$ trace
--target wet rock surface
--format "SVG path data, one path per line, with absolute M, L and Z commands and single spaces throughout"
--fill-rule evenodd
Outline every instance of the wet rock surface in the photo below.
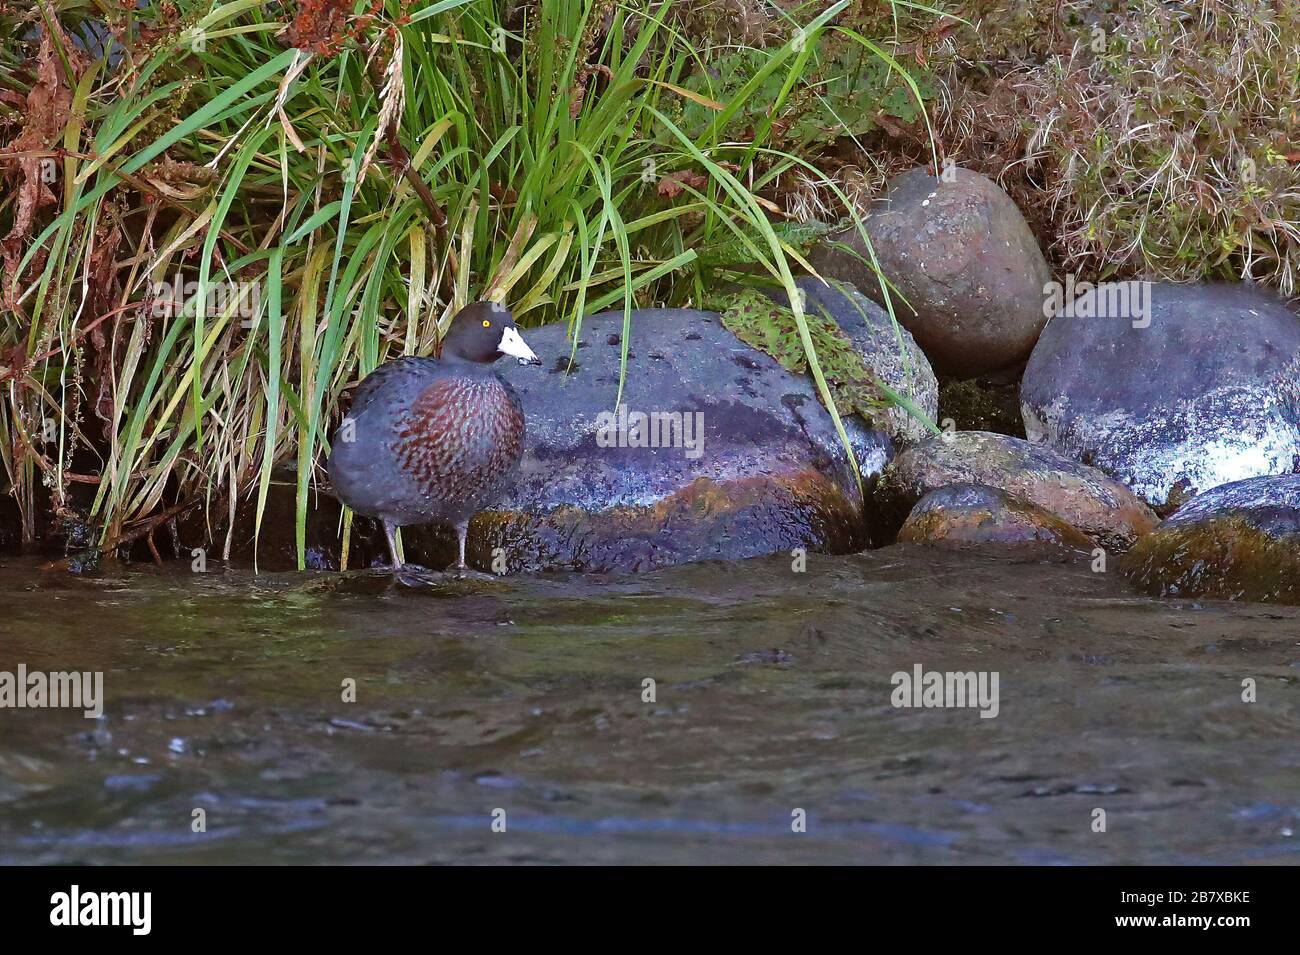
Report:
M 1218 486 L 1193 498 L 1122 558 L 1121 568 L 1143 591 L 1156 596 L 1202 597 L 1300 604 L 1300 473 L 1254 478 Z
M 812 277 L 799 277 L 795 284 L 803 292 L 806 309 L 821 309 L 835 320 L 863 357 L 875 380 L 910 400 L 931 422 L 935 420 L 938 408 L 938 383 L 929 361 L 909 331 L 900 324 L 895 324 L 883 308 L 849 283 L 833 280 L 829 284 Z M 899 443 L 914 443 L 934 434 L 927 424 L 902 406 L 894 405 L 883 411 L 877 424 Z M 772 293 L 781 304 L 789 305 L 785 293 Z
M 582 323 L 571 367 L 567 328 L 557 325 L 527 331 L 528 342 L 545 363 L 540 369 L 499 362 L 496 368 L 517 392 L 527 415 L 527 440 L 517 479 L 500 504 L 471 521 L 467 557 L 477 569 L 512 572 L 562 568 L 586 571 L 639 570 L 702 559 L 730 559 L 782 552 L 798 547 L 837 554 L 864 547 L 863 501 L 843 447 L 809 377 L 788 373 L 773 359 L 739 341 L 712 312 L 658 308 L 631 313 L 628 374 L 620 408 L 616 409 L 623 330 L 621 311 L 588 316 Z M 453 559 L 451 535 L 433 526 L 403 529 L 405 559 L 439 569 Z M 877 474 L 893 453 L 889 437 L 856 417 L 844 421 L 864 477 Z
M 912 509 L 897 538 L 900 543 L 937 543 L 953 545 L 1020 544 L 1053 544 L 1087 551 L 1095 545 L 1092 539 L 1045 509 L 1001 490 L 984 485 L 961 483 L 938 488 L 924 495 Z
M 1108 549 L 1124 550 L 1158 523 L 1153 512 L 1122 484 L 1093 469 L 1017 438 L 985 432 L 955 432 L 933 438 L 898 455 L 883 472 L 874 491 L 876 506 L 869 509 L 874 543 L 887 542 L 898 530 L 910 510 L 929 492 L 955 484 L 982 484 L 1027 501 L 1077 529 Z
M 1150 284 L 1148 317 L 1054 317 L 1045 329 L 1026 368 L 1020 396 L 1028 438 L 1116 477 L 1159 508 L 1222 484 L 1263 475 L 1289 473 L 1300 467 L 1300 318 L 1273 294 L 1243 285 L 1219 284 L 1184 285 Z
M 898 320 L 910 330 L 940 374 L 968 378 L 1025 360 L 1044 324 L 1044 285 L 1051 277 L 1046 261 L 1019 209 L 998 185 L 978 173 L 957 167 L 953 183 L 931 175 L 925 167 L 918 167 L 895 177 L 872 207 L 865 225 L 881 268 L 908 304 L 891 295 Z M 821 274 L 851 282 L 872 298 L 882 300 L 878 278 L 869 264 L 871 257 L 855 228 L 850 228 L 814 249 L 810 261 Z M 836 246 L 836 242 L 850 247 L 856 255 Z

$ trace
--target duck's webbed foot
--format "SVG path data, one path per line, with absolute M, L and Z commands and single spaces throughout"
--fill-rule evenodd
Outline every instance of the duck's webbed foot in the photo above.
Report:
M 405 585 L 414 587 L 425 586 L 440 582 L 441 576 L 426 568 L 416 564 L 406 563 L 401 560 L 398 551 L 396 539 L 396 525 L 386 520 L 383 525 L 390 553 L 390 562 L 391 572 L 396 581 Z
M 404 563 L 393 572 L 394 581 L 409 587 L 426 587 L 442 583 L 445 579 L 444 575 L 416 564 Z

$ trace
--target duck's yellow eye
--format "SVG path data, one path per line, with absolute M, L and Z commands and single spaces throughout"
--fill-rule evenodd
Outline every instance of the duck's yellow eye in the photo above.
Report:
M 482 324 L 484 328 L 488 328 L 492 326 L 490 320 L 483 320 Z

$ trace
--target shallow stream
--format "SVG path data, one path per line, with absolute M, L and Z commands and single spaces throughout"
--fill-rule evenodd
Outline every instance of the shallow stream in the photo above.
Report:
M 390 863 L 467 862 L 1292 863 L 1300 861 L 1300 608 L 1138 598 L 1117 575 L 1042 554 L 1003 556 L 902 545 L 847 557 L 809 556 L 806 573 L 793 573 L 789 558 L 696 564 L 631 577 L 523 576 L 413 590 L 371 573 L 297 575 L 129 566 L 91 577 L 41 571 L 34 560 L 0 558 L 0 669 L 103 671 L 106 702 L 99 720 L 65 709 L 0 709 L 0 863 Z M 998 673 L 999 715 L 984 720 L 977 709 L 894 708 L 892 673 L 924 669 Z M 1244 679 L 1255 680 L 1257 702 L 1242 702 Z M 356 680 L 357 702 L 341 700 L 346 679 Z M 192 832 L 195 808 L 206 813 L 206 833 Z M 493 832 L 494 810 L 504 810 L 505 832 Z M 643 702 L 645 679 L 654 679 L 655 702 Z M 1096 809 L 1105 809 L 1106 832 L 1094 832 Z M 801 808 L 807 832 L 791 831 Z

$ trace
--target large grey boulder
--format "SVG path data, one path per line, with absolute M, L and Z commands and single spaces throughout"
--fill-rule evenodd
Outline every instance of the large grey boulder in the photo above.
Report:
M 1084 294 L 1070 312 L 1057 315 L 1047 324 L 1026 369 L 1020 394 L 1027 438 L 1117 477 L 1156 507 L 1165 507 L 1200 491 L 1250 477 L 1291 472 L 1300 467 L 1300 318 L 1274 295 L 1248 285 L 1206 284 L 1131 283 L 1133 299 L 1148 297 L 1144 307 L 1115 308 L 1111 288 Z
M 907 301 L 891 296 L 898 319 L 915 337 L 939 374 L 968 378 L 1021 362 L 1028 356 L 1045 321 L 1044 308 L 1045 285 L 1052 277 L 1038 244 L 1016 205 L 996 183 L 970 170 L 954 167 L 950 182 L 921 166 L 895 177 L 871 207 L 865 226 L 882 271 Z M 810 261 L 821 274 L 851 282 L 875 300 L 884 302 L 876 274 L 869 264 L 870 254 L 855 227 L 830 237 L 812 251 Z M 845 244 L 852 252 L 836 247 Z

